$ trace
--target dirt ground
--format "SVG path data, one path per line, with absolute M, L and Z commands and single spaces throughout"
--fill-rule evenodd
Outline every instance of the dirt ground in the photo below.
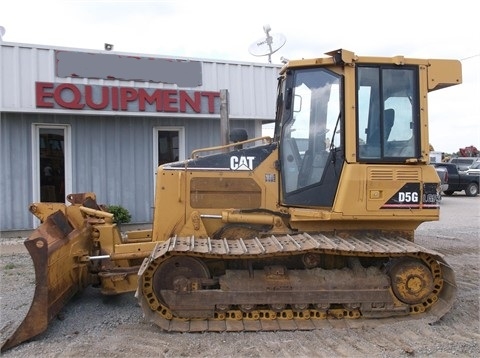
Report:
M 470 198 L 463 195 L 442 198 L 441 221 L 422 224 L 416 233 L 416 242 L 423 246 L 440 252 L 455 271 L 458 290 L 454 307 L 441 320 L 431 325 L 421 320 L 387 323 L 375 328 L 361 327 L 347 328 L 337 321 L 332 321 L 329 327 L 311 331 L 242 333 L 164 333 L 152 324 L 145 321 L 132 293 L 105 299 L 95 288 L 89 288 L 79 297 L 68 303 L 61 315 L 62 319 L 55 319 L 43 334 L 2 354 L 5 358 L 23 357 L 259 357 L 480 357 L 480 321 L 479 317 L 480 259 L 480 197 Z M 33 295 L 34 275 L 32 264 L 20 238 L 2 238 L 0 242 L 0 273 L 1 303 L 0 338 L 3 343 L 22 320 L 28 310 Z

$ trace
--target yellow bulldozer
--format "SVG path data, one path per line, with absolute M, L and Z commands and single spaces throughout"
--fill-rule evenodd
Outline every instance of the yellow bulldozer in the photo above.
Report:
M 157 172 L 152 229 L 121 232 L 111 213 L 97 203 L 95 193 L 67 194 L 68 203 L 33 203 L 29 209 L 42 223 L 25 242 L 34 264 L 36 279 L 36 288 L 31 308 L 22 323 L 2 347 L 4 351 L 43 332 L 71 297 L 89 285 L 97 286 L 105 296 L 134 292 L 145 317 L 167 332 L 312 330 L 332 319 L 344 320 L 348 324 L 424 318 L 434 322 L 448 312 L 453 304 L 456 290 L 454 273 L 441 254 L 413 243 L 415 230 L 422 222 L 439 220 L 439 177 L 429 162 L 428 92 L 459 84 L 462 80 L 461 65 L 458 60 L 360 56 L 341 48 L 319 58 L 290 61 L 281 69 L 278 82 L 274 136 L 249 139 L 243 129 L 231 131 L 231 144 L 194 151 L 188 160 L 160 165 Z

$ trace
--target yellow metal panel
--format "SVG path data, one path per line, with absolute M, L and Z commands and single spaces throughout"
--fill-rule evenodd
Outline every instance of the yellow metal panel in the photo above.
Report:
M 429 60 L 428 75 L 428 87 L 429 91 L 437 90 L 443 88 L 462 83 L 462 73 L 461 62 L 457 60 Z

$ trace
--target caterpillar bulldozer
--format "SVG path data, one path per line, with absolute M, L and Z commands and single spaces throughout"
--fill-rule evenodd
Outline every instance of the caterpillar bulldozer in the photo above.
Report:
M 145 318 L 167 332 L 313 330 L 335 320 L 350 326 L 423 318 L 428 321 L 437 321 L 451 309 L 456 293 L 455 274 L 441 254 L 414 242 L 416 229 L 422 222 L 439 220 L 439 178 L 429 160 L 429 131 L 427 93 L 462 83 L 461 63 L 457 60 L 359 56 L 341 48 L 318 58 L 289 61 L 279 72 L 274 134 L 268 137 L 248 138 L 244 129 L 231 130 L 231 144 L 194 151 L 188 160 L 159 165 L 156 178 L 154 215 L 151 229 L 122 232 L 109 212 L 97 202 L 95 193 L 67 194 L 67 203 L 33 203 L 29 209 L 42 222 L 25 243 L 35 267 L 36 287 L 31 308 L 18 328 L 2 346 L 4 351 L 43 332 L 71 297 L 90 285 L 98 287 L 105 296 L 134 292 Z

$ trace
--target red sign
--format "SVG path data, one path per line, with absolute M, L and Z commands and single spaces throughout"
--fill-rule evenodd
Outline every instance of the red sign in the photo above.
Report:
M 144 112 L 192 113 L 205 114 L 219 113 L 220 103 L 220 93 L 209 91 L 194 91 L 170 89 L 161 89 L 126 87 L 117 87 L 63 83 L 36 82 L 36 108 L 51 108 L 77 110 Z

